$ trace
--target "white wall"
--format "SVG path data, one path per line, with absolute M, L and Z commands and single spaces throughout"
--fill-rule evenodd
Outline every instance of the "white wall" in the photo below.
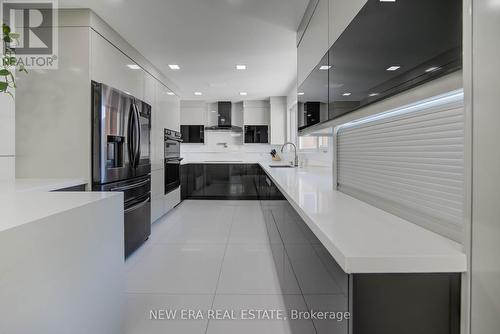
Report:
M 15 176 L 15 112 L 14 99 L 9 95 L 0 93 L 0 179 L 13 179 Z

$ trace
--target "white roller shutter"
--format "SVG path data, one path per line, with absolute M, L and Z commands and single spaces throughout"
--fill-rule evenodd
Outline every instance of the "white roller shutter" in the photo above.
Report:
M 337 181 L 338 189 L 343 192 L 457 241 L 461 241 L 464 223 L 465 195 L 465 118 L 462 91 L 453 93 L 377 116 L 350 123 L 338 128 L 336 136 L 336 151 Z

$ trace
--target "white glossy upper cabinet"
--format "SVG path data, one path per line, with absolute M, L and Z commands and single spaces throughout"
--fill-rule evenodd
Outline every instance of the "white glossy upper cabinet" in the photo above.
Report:
M 329 0 L 329 47 L 331 47 L 345 29 L 358 13 L 365 4 L 366 4 L 367 0 Z
M 146 72 L 144 83 L 144 101 L 151 105 L 151 158 L 152 170 L 163 169 L 163 148 L 164 144 L 163 123 L 161 116 L 158 98 L 158 92 L 157 92 L 159 84 L 156 79 L 147 73 Z
M 137 69 L 132 69 L 127 65 L 132 65 L 135 63 L 119 50 L 94 31 L 91 32 L 91 76 L 92 80 L 102 83 L 128 93 L 139 99 L 144 100 L 144 87 L 145 73 L 141 68 Z
M 157 92 L 158 88 L 157 87 L 159 84 L 157 80 L 147 72 L 144 72 L 144 74 L 143 101 L 152 106 L 152 109 L 155 109 L 157 102 Z
M 285 143 L 286 135 L 286 97 L 271 97 L 270 100 L 270 144 L 275 145 L 281 145 Z
M 319 0 L 315 10 L 298 46 L 298 81 L 299 87 L 308 75 L 319 62 L 329 49 L 329 39 L 328 35 L 329 31 L 329 0 Z
M 171 92 L 167 87 L 159 83 L 157 92 L 159 113 L 161 114 L 162 123 L 164 128 L 176 131 L 180 131 L 180 99 L 175 95 L 169 95 Z
M 183 125 L 207 125 L 207 105 L 204 101 L 190 100 L 183 100 L 180 104 L 180 123 Z
M 243 121 L 244 125 L 270 125 L 270 106 L 269 101 L 261 100 L 255 100 L 253 101 L 244 101 L 243 106 Z

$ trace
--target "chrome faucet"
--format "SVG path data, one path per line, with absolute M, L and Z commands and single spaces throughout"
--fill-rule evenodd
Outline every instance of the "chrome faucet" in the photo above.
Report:
M 283 153 L 285 146 L 290 145 L 292 145 L 294 148 L 294 152 L 295 156 L 294 161 L 294 167 L 298 167 L 299 164 L 298 163 L 297 148 L 295 144 L 291 142 L 286 142 L 281 148 L 281 152 Z

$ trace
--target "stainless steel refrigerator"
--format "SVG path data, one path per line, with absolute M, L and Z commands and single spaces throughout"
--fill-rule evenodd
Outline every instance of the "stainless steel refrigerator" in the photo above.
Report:
M 129 255 L 147 240 L 151 231 L 150 219 L 151 215 L 151 171 L 150 148 L 151 118 L 151 106 L 140 100 L 126 93 L 92 80 L 92 191 L 116 191 L 124 193 L 124 234 L 125 258 Z

